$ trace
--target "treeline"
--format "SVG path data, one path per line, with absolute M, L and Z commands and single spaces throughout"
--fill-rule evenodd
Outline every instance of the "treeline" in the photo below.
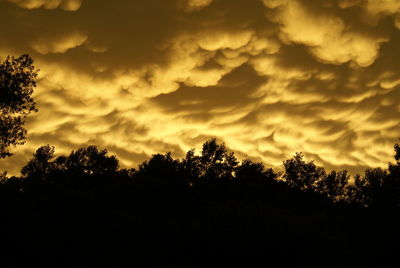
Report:
M 400 148 L 398 144 L 394 145 L 395 155 L 395 163 L 388 163 L 388 169 L 376 168 L 367 169 L 363 175 L 358 174 L 351 178 L 347 170 L 327 172 L 323 167 L 318 166 L 312 161 L 304 161 L 302 153 L 297 153 L 290 159 L 283 162 L 283 172 L 267 168 L 260 162 L 254 162 L 249 159 L 239 162 L 233 153 L 228 151 L 224 144 L 218 144 L 215 138 L 203 143 L 200 155 L 196 155 L 194 149 L 188 151 L 184 159 L 173 159 L 170 153 L 153 155 L 150 159 L 140 164 L 138 168 L 124 169 L 119 169 L 119 162 L 116 156 L 109 156 L 106 149 L 100 150 L 95 146 L 81 148 L 66 155 L 55 157 L 54 152 L 54 147 L 47 145 L 39 148 L 28 163 L 21 170 L 22 177 L 7 178 L 6 172 L 1 175 L 3 188 L 12 189 L 8 185 L 15 185 L 15 191 L 25 192 L 29 187 L 50 187 L 54 186 L 72 187 L 72 182 L 76 186 L 91 178 L 102 178 L 111 184 L 121 179 L 128 185 L 140 181 L 146 181 L 156 187 L 189 193 L 198 188 L 213 185 L 239 185 L 248 184 L 267 185 L 272 188 L 277 187 L 292 192 L 300 192 L 323 199 L 331 205 L 338 203 L 364 207 L 398 208 L 400 204 Z
M 53 147 L 48 145 L 39 148 L 28 163 L 22 168 L 20 177 L 8 177 L 3 173 L 0 188 L 1 220 L 0 227 L 1 246 L 0 257 L 5 267 L 37 262 L 42 264 L 92 266 L 106 263 L 110 265 L 134 264 L 150 266 L 197 267 L 207 265 L 211 259 L 218 258 L 225 265 L 237 262 L 240 256 L 254 257 L 245 261 L 248 266 L 252 260 L 264 261 L 264 266 L 276 261 L 283 265 L 318 264 L 322 266 L 373 265 L 383 267 L 397 255 L 399 238 L 400 158 L 399 145 L 395 145 L 395 163 L 390 163 L 387 169 L 367 169 L 364 175 L 350 176 L 347 171 L 326 171 L 311 161 L 305 161 L 301 152 L 283 163 L 283 172 L 278 172 L 250 159 L 239 162 L 226 146 L 213 139 L 204 143 L 200 154 L 196 155 L 194 150 L 190 150 L 183 159 L 174 159 L 170 153 L 154 155 L 135 169 L 120 169 L 117 158 L 94 146 L 78 149 L 67 155 L 55 157 Z

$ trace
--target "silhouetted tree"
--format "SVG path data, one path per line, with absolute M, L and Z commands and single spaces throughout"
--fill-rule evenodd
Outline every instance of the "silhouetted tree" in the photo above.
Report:
M 223 178 L 232 178 L 234 171 L 235 167 L 237 166 L 238 162 L 233 152 L 229 152 L 224 144 L 218 144 L 215 138 L 205 142 L 203 146 L 201 154 L 200 161 L 202 168 L 202 172 L 201 176 L 208 178 L 216 178 L 214 179 Z
M 370 168 L 365 171 L 365 175 L 363 177 L 356 175 L 354 180 L 354 184 L 349 186 L 349 194 L 352 201 L 357 203 L 365 207 L 381 207 L 379 208 L 387 207 L 385 208 L 392 207 L 398 205 L 398 201 L 396 197 L 398 194 L 398 186 L 394 183 L 394 181 L 387 172 L 387 171 L 381 168 Z
M 265 170 L 263 163 L 259 162 L 254 162 L 249 159 L 244 159 L 241 164 L 235 168 L 235 177 L 239 180 L 243 182 L 258 183 L 265 183 L 276 180 L 278 178 L 279 174 L 275 172 L 272 168 Z
M 381 168 L 374 168 L 372 169 L 367 169 L 365 172 L 365 176 L 364 178 L 366 182 L 363 189 L 362 189 L 365 193 L 366 199 L 364 202 L 369 206 L 380 206 L 385 203 L 386 203 L 385 199 L 386 199 L 385 195 L 386 185 L 385 186 L 387 176 L 387 172 Z
M 346 196 L 346 192 L 348 184 L 350 177 L 347 170 L 343 170 L 338 172 L 332 171 L 319 179 L 316 183 L 315 187 L 317 191 L 324 194 L 329 198 L 335 202 L 337 201 L 344 200 Z
M 396 161 L 395 163 L 389 163 L 389 171 L 391 180 L 398 182 L 395 184 L 400 184 L 400 145 L 396 143 L 394 146 L 395 153 L 394 157 Z
M 199 156 L 194 155 L 194 150 L 190 150 L 187 154 L 185 159 L 182 162 L 183 167 L 187 172 L 190 179 L 192 183 L 194 183 L 197 178 L 201 181 L 206 181 L 212 179 L 230 179 L 234 177 L 234 172 L 238 162 L 233 152 L 229 153 L 224 143 L 218 144 L 215 138 L 207 141 L 203 144 L 201 155 Z
M 395 154 L 395 159 L 397 162 L 398 164 L 400 161 L 400 145 L 396 143 L 394 146 Z
M 290 159 L 283 162 L 284 167 L 285 171 L 283 175 L 284 180 L 292 187 L 296 187 L 302 190 L 313 190 L 316 185 L 316 182 L 326 175 L 324 168 L 316 166 L 313 161 L 307 162 L 303 160 L 303 153 L 296 153 L 293 158 Z
M 7 178 L 7 173 L 5 170 L 4 172 L 0 172 L 0 183 L 6 180 Z
M 23 127 L 26 117 L 32 112 L 37 111 L 34 100 L 31 96 L 33 92 L 33 88 L 36 87 L 36 80 L 38 71 L 33 65 L 33 60 L 27 55 L 23 55 L 17 58 L 8 56 L 3 63 L 0 64 L 0 159 L 11 155 L 10 146 L 20 145 L 25 143 L 27 130 Z
M 118 172 L 121 176 L 126 177 L 133 177 L 137 172 L 138 171 L 134 168 L 122 168 L 124 169 L 120 169 Z
M 54 157 L 54 147 L 49 145 L 39 147 L 34 154 L 32 159 L 21 169 L 21 174 L 27 177 L 41 177 L 42 179 L 46 178 L 49 173 L 54 169 L 55 165 L 51 161 Z
M 13 209 L 14 202 L 18 202 L 19 200 L 18 199 L 23 181 L 21 178 L 14 177 L 9 177 L 7 176 L 7 172 L 4 172 L 0 173 L 0 203 L 2 207 L 2 210 Z M 1 216 L 1 211 L 0 214 Z
M 184 172 L 181 170 L 181 166 L 179 161 L 172 158 L 171 153 L 167 152 L 169 153 L 163 154 L 155 154 L 148 160 L 139 165 L 139 168 L 136 174 L 137 176 L 146 180 L 150 180 L 153 185 L 157 185 L 163 188 L 173 188 L 181 191 L 189 188 L 189 183 L 188 178 L 184 176 Z
M 396 143 L 394 146 L 395 156 L 394 154 L 395 162 L 396 163 L 389 163 L 388 168 L 388 173 L 386 177 L 385 181 L 383 185 L 384 191 L 384 196 L 386 197 L 386 201 L 384 205 L 384 206 L 389 207 L 397 207 L 397 209 L 400 205 L 400 145 Z
M 367 204 L 365 204 L 365 193 L 363 190 L 366 184 L 366 182 L 364 178 L 362 178 L 360 174 L 355 174 L 353 183 L 348 185 L 347 189 L 346 198 L 347 199 L 349 203 L 354 203 L 363 206 L 367 206 Z
M 58 166 L 63 166 L 68 171 L 76 174 L 97 175 L 104 175 L 116 173 L 118 169 L 119 165 L 118 159 L 114 156 L 107 156 L 107 150 L 105 149 L 99 151 L 96 146 L 90 146 L 70 152 L 72 153 L 69 156 L 64 158 L 57 158 Z
M 190 184 L 194 184 L 193 183 L 198 181 L 200 176 L 202 172 L 202 168 L 200 164 L 200 157 L 195 155 L 195 151 L 196 150 L 192 149 L 186 153 L 186 157 L 182 160 L 181 166 L 185 173 L 185 175 L 188 179 Z
M 110 175 L 117 174 L 118 166 L 118 159 L 114 156 L 107 156 L 107 150 L 98 150 L 96 146 L 90 146 L 73 151 L 67 156 L 59 156 L 54 159 L 54 147 L 49 145 L 38 148 L 32 159 L 22 168 L 21 173 L 23 176 L 31 178 L 39 178 L 43 181 L 48 181 L 49 177 L 55 182 L 59 176 L 68 176 L 72 179 L 87 175 Z

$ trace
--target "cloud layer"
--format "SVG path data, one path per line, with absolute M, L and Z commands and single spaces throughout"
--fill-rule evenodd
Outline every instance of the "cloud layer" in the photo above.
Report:
M 39 85 L 34 95 L 40 111 L 27 121 L 28 139 L 26 145 L 16 148 L 14 157 L 0 161 L 1 167 L 16 175 L 38 146 L 48 143 L 55 146 L 57 153 L 66 153 L 81 146 L 95 144 L 116 154 L 124 167 L 136 165 L 154 153 L 170 151 L 177 157 L 182 157 L 188 149 L 200 146 L 207 138 L 216 137 L 243 158 L 248 157 L 276 167 L 298 150 L 304 152 L 307 157 L 328 168 L 343 169 L 359 172 L 368 167 L 385 166 L 392 158 L 392 147 L 400 135 L 400 50 L 400 6 L 397 1 L 383 0 L 379 6 L 372 0 L 337 1 L 315 0 L 156 0 L 134 1 L 80 0 L 2 0 L 0 4 L 0 58 L 27 53 L 33 57 L 41 70 Z

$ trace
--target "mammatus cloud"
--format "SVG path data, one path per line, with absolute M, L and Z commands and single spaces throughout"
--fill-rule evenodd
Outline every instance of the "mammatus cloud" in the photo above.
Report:
M 178 7 L 187 12 L 191 12 L 200 10 L 210 5 L 214 0 L 180 0 L 182 1 L 178 1 Z
M 336 64 L 343 64 L 352 60 L 360 66 L 365 67 L 373 63 L 377 56 L 381 43 L 388 39 L 383 36 L 379 37 L 371 36 L 365 31 L 357 31 L 357 29 L 352 29 L 351 25 L 346 25 L 345 21 L 338 15 L 331 11 L 331 9 L 325 10 L 323 9 L 318 12 L 312 7 L 308 7 L 296 1 L 288 1 L 280 11 L 274 14 L 273 19 L 282 24 L 281 30 L 281 38 L 287 42 L 292 42 L 306 45 L 313 54 L 320 60 L 327 63 Z
M 32 41 L 32 46 L 31 44 L 32 49 L 38 53 L 42 54 L 57 53 L 65 53 L 69 50 L 80 46 L 87 40 L 87 36 L 80 33 L 74 33 L 64 36 L 56 36 L 49 39 L 42 39 L 38 38 L 38 39 Z
M 41 71 L 35 97 L 40 111 L 27 121 L 28 143 L 15 149 L 15 156 L 0 161 L 1 168 L 15 175 L 37 147 L 48 143 L 56 147 L 56 153 L 62 154 L 92 143 L 107 148 L 117 155 L 124 167 L 136 165 L 154 153 L 171 151 L 175 157 L 183 157 L 186 151 L 193 147 L 199 148 L 206 139 L 216 137 L 242 158 L 248 157 L 276 167 L 297 151 L 303 151 L 307 157 L 328 168 L 343 169 L 360 172 L 367 167 L 385 166 L 392 158 L 392 147 L 400 135 L 400 69 L 398 45 L 400 41 L 398 1 L 381 1 L 381 5 L 376 5 L 376 1 L 237 0 L 179 0 L 113 1 L 99 0 L 71 1 L 36 1 L 10 0 L 0 2 L 0 29 L 3 34 L 0 44 L 0 57 L 28 53 L 32 55 Z
M 23 8 L 31 9 L 42 8 L 47 9 L 51 9 L 62 8 L 63 10 L 70 11 L 75 11 L 79 9 L 81 5 L 83 0 L 8 0 L 8 1 L 16 4 Z

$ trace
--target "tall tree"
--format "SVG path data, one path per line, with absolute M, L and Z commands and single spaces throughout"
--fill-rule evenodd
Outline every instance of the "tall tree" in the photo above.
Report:
M 35 102 L 32 97 L 33 89 L 36 85 L 36 80 L 38 73 L 33 64 L 33 59 L 28 55 L 23 55 L 19 57 L 8 56 L 3 63 L 0 63 L 0 159 L 12 155 L 10 151 L 10 146 L 20 145 L 25 143 L 27 130 L 24 127 L 26 117 L 32 112 L 36 112 Z

